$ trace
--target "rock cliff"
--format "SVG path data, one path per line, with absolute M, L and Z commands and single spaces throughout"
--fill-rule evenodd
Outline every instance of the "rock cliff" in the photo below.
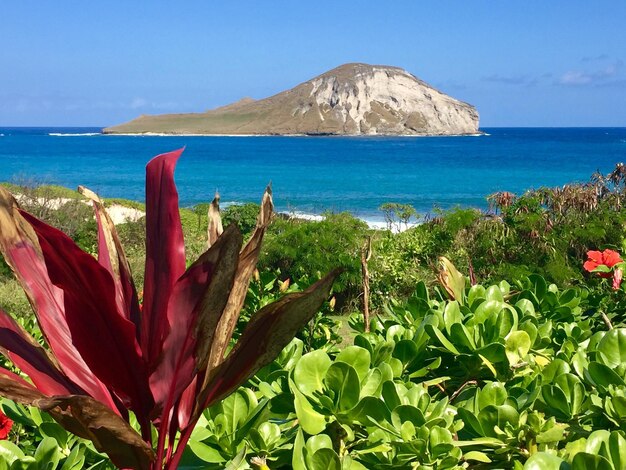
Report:
M 104 129 L 105 133 L 219 134 L 228 135 L 267 134 L 288 135 L 300 134 L 313 135 L 460 135 L 477 133 L 479 118 L 476 109 L 471 105 L 455 99 L 439 91 L 402 69 L 395 67 L 356 63 L 343 65 L 279 94 L 257 101 L 247 98 L 235 103 L 203 113 L 171 114 L 139 117 L 127 123 Z

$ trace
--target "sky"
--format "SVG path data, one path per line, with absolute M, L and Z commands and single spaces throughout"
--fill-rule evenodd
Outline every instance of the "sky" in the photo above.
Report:
M 341 64 L 353 62 L 399 66 L 446 93 L 478 107 L 481 127 L 516 126 L 626 126 L 626 3 L 622 0 L 529 0 L 523 1 L 403 0 L 317 1 L 273 0 L 264 1 L 151 0 L 67 1 L 53 2 L 22 0 L 3 3 L 0 15 L 0 126 L 107 126 L 123 122 L 142 114 L 204 111 L 248 96 L 258 99 L 283 91 Z

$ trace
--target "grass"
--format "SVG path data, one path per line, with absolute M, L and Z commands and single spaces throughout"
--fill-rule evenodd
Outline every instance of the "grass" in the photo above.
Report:
M 20 184 L 5 182 L 0 183 L 0 185 L 7 189 L 14 194 L 23 194 L 27 193 L 35 197 L 40 197 L 50 199 L 64 198 L 67 199 L 85 199 L 82 195 L 75 190 L 57 185 L 39 185 L 35 182 L 24 181 L 26 182 Z
M 14 317 L 21 318 L 32 316 L 33 312 L 24 292 L 18 282 L 14 279 L 10 278 L 5 278 L 0 283 L 0 307 L 12 316 Z

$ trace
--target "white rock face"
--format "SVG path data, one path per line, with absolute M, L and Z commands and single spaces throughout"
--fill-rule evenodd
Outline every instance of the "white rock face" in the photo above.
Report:
M 294 109 L 294 115 L 305 115 L 311 112 L 318 112 L 321 121 L 330 120 L 344 122 L 345 127 L 344 132 L 350 134 L 473 134 L 478 132 L 479 116 L 474 107 L 442 93 L 423 82 L 404 70 L 395 67 L 371 66 L 364 64 L 348 64 L 317 77 L 309 82 L 311 86 L 310 96 L 317 106 L 306 105 Z

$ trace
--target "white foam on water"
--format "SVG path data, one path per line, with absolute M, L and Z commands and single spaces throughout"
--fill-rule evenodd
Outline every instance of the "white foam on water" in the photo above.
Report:
M 269 137 L 276 136 L 276 134 L 209 134 L 187 133 L 173 134 L 175 133 L 164 133 L 147 132 L 143 133 L 118 133 L 102 134 L 109 136 L 120 136 L 143 137 Z M 304 136 L 304 134 L 291 134 L 287 137 Z
M 47 135 L 51 136 L 60 137 L 75 137 L 90 136 L 103 135 L 100 133 L 50 133 Z
M 295 220 L 320 221 L 325 220 L 324 216 L 316 214 L 307 213 L 299 211 L 279 211 L 278 213 Z M 366 223 L 370 229 L 377 230 L 389 230 L 389 226 L 387 222 L 379 220 L 375 220 L 358 217 L 358 218 Z M 419 223 L 412 222 L 407 224 L 401 223 L 392 224 L 390 231 L 393 233 L 400 233 L 419 225 Z

